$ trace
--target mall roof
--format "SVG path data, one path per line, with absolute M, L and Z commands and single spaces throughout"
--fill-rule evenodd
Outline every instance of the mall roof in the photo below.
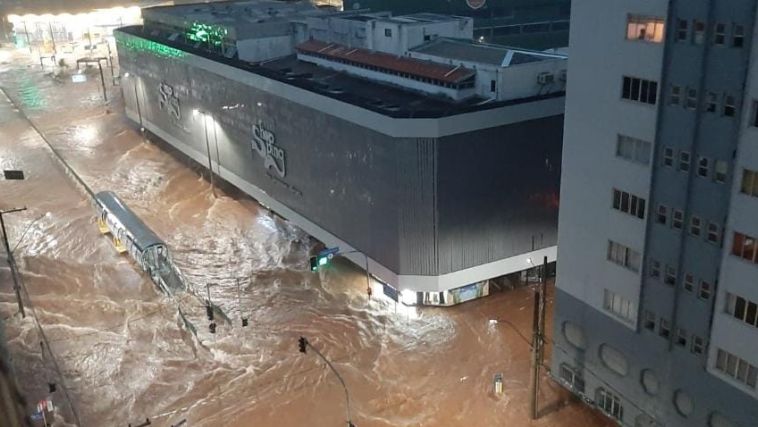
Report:
M 456 83 L 467 79 L 475 75 L 476 71 L 463 67 L 436 63 L 364 49 L 348 47 L 343 45 L 315 40 L 309 40 L 295 47 L 299 53 L 313 54 L 333 60 L 344 61 L 366 65 L 435 80 L 447 83 Z

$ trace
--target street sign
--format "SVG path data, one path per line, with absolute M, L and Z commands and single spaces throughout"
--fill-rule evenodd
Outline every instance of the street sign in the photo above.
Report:
M 24 180 L 24 172 L 21 170 L 3 170 L 4 178 L 7 180 Z
M 319 252 L 318 256 L 321 257 L 327 256 L 330 259 L 339 252 L 339 247 L 333 247 L 331 248 L 326 248 Z
M 383 287 L 383 293 L 388 297 L 396 302 L 400 301 L 399 300 L 398 295 L 398 291 L 394 288 L 386 283 L 382 283 Z

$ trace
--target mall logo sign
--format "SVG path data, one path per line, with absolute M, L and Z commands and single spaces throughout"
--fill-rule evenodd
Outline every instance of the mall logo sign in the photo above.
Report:
M 285 151 L 276 144 L 276 139 L 274 133 L 265 128 L 260 120 L 252 128 L 253 135 L 252 138 L 252 148 L 264 161 L 264 166 L 266 169 L 273 168 L 278 175 L 283 178 L 286 174 L 286 158 Z
M 476 10 L 481 8 L 486 4 L 486 0 L 466 0 L 467 5 L 472 9 Z
M 159 85 L 159 110 L 165 110 L 178 121 L 181 120 L 181 113 L 179 99 L 173 86 L 167 84 L 162 81 Z

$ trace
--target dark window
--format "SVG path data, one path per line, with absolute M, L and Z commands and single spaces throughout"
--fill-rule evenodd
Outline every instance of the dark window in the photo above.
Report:
M 677 41 L 686 41 L 688 38 L 689 29 L 689 25 L 687 20 L 679 19 L 677 23 L 677 35 L 676 37 Z
M 752 113 L 751 122 L 750 124 L 754 127 L 758 127 L 758 101 L 754 100 L 752 102 Z
M 491 80 L 490 85 L 490 90 L 491 92 L 495 92 L 496 90 L 496 80 Z
M 385 28 L 384 33 L 386 37 L 392 37 L 392 30 L 389 28 Z
M 744 27 L 743 25 L 733 24 L 732 42 L 732 46 L 738 48 L 742 48 L 744 44 L 744 40 L 745 34 Z
M 722 23 L 716 23 L 714 26 L 714 45 L 724 45 L 726 41 L 726 25 Z
M 693 24 L 693 43 L 700 45 L 704 43 L 705 37 L 705 22 L 695 20 Z
M 624 76 L 622 84 L 622 98 L 634 101 L 650 104 L 655 104 L 657 101 L 657 82 Z
M 723 115 L 729 117 L 734 117 L 736 114 L 736 98 L 732 95 L 727 94 L 724 96 Z

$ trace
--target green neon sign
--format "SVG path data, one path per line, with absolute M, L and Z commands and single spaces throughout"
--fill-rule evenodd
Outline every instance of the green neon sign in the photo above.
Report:
M 228 30 L 224 27 L 219 25 L 210 25 L 197 22 L 193 22 L 193 23 L 185 35 L 187 39 L 197 42 L 208 43 L 215 46 L 220 46 L 228 34 Z
M 121 47 L 125 48 L 128 50 L 153 54 L 159 56 L 175 58 L 183 58 L 186 54 L 184 51 L 167 46 L 153 41 L 132 36 L 127 36 L 120 32 L 114 32 L 117 44 Z

